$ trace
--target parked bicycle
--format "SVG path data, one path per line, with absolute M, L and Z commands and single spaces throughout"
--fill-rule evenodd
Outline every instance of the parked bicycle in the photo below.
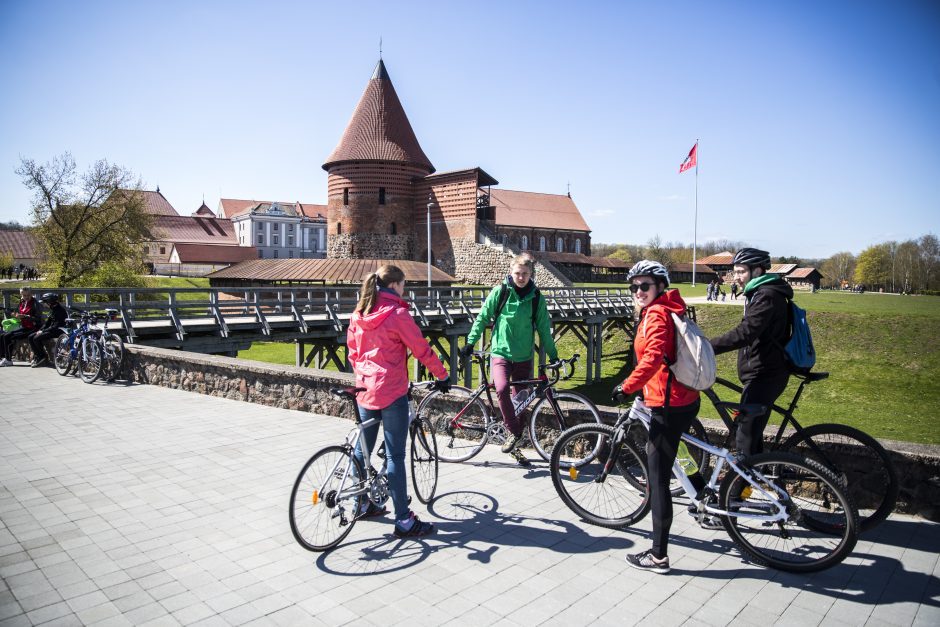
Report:
M 357 520 L 366 512 L 370 502 L 380 508 L 390 497 L 387 475 L 388 465 L 384 440 L 375 453 L 382 461 L 382 467 L 376 471 L 371 462 L 371 453 L 364 437 L 365 430 L 380 422 L 380 417 L 361 422 L 356 395 L 365 388 L 332 388 L 331 393 L 353 404 L 356 426 L 349 433 L 344 444 L 325 447 L 314 454 L 304 465 L 295 482 L 290 496 L 289 519 L 292 533 L 299 544 L 310 551 L 325 551 L 335 547 L 349 534 Z M 410 383 L 409 390 L 409 412 L 412 418 L 409 426 L 411 479 L 418 500 L 426 504 L 432 500 L 436 491 L 438 476 L 437 448 L 433 428 L 417 411 L 411 395 L 414 389 L 430 388 L 435 382 Z M 353 454 L 359 444 L 368 467 L 364 469 Z
M 108 381 L 113 381 L 119 373 L 123 361 L 124 347 L 122 338 L 108 329 L 107 324 L 118 312 L 113 309 L 108 309 L 103 312 L 83 312 L 79 310 L 70 311 L 71 317 L 65 320 L 70 330 L 56 340 L 53 353 L 53 363 L 58 373 L 63 376 L 70 374 L 74 369 L 86 383 L 92 383 L 102 376 Z M 102 327 L 97 326 L 99 322 L 104 322 Z
M 700 516 L 710 515 L 719 517 L 725 530 L 748 557 L 759 564 L 791 572 L 813 572 L 838 564 L 851 553 L 857 541 L 858 515 L 839 478 L 822 464 L 795 454 L 778 451 L 758 454 L 744 458 L 684 433 L 681 439 L 687 446 L 705 451 L 716 461 L 705 489 L 698 494 L 677 458 L 672 473 Z M 638 522 L 649 512 L 650 504 L 646 456 L 638 450 L 629 434 L 632 425 L 642 423 L 648 431 L 651 411 L 638 399 L 629 410 L 621 412 L 614 426 L 587 424 L 571 427 L 557 441 L 550 462 L 552 481 L 561 499 L 571 510 L 590 523 L 609 528 L 618 528 Z
M 486 363 L 489 353 L 474 350 L 472 357 L 479 364 L 481 384 L 474 390 L 461 386 L 452 386 L 447 395 L 432 390 L 419 405 L 419 414 L 430 421 L 437 435 L 439 459 L 448 462 L 462 462 L 470 459 L 479 453 L 488 442 L 503 444 L 509 436 L 493 394 L 496 385 L 489 382 Z M 541 366 L 539 378 L 515 381 L 511 384 L 516 391 L 513 402 L 517 415 L 533 405 L 528 422 L 528 438 L 539 456 L 548 462 L 556 439 L 568 427 L 585 422 L 601 424 L 601 417 L 594 403 L 579 393 L 554 389 L 556 384 L 573 376 L 579 355 L 575 354 L 569 359 Z

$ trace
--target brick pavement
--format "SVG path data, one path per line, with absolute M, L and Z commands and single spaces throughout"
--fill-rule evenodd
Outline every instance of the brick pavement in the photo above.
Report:
M 584 525 L 557 498 L 543 465 L 525 470 L 511 464 L 493 446 L 472 463 L 442 466 L 438 499 L 424 515 L 439 525 L 437 535 L 418 541 L 393 539 L 390 520 L 359 522 L 343 545 L 326 555 L 305 552 L 292 540 L 286 514 L 290 487 L 304 460 L 320 446 L 340 441 L 352 424 L 348 421 L 141 385 L 90 385 L 58 377 L 52 369 L 0 369 L 0 625 L 171 625 L 504 624 L 693 625 L 940 624 L 940 527 L 919 519 L 898 515 L 861 539 L 852 557 L 838 567 L 810 576 L 795 576 L 744 563 L 724 532 L 700 530 L 678 507 L 671 550 L 672 574 L 661 576 L 628 569 L 623 555 L 648 546 L 649 520 L 621 532 Z

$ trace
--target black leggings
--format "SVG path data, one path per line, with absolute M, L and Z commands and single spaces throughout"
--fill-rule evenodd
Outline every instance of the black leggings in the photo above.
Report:
M 785 389 L 790 375 L 785 374 L 771 378 L 752 380 L 744 385 L 741 398 L 741 404 L 762 404 L 767 406 L 768 410 L 764 414 L 737 420 L 736 447 L 739 452 L 748 455 L 752 455 L 763 451 L 763 433 L 771 413 L 770 407 Z
M 47 352 L 44 345 L 45 341 L 50 338 L 56 337 L 63 332 L 58 328 L 50 328 L 32 333 L 28 338 L 34 359 L 48 358 Z
M 8 332 L 0 333 L 0 357 L 4 357 L 7 359 L 12 359 L 12 351 L 15 342 L 21 339 L 26 339 L 32 331 L 22 328 Z
M 692 421 L 696 417 L 700 407 L 700 399 L 685 406 L 670 407 L 667 422 L 664 408 L 651 408 L 652 414 L 649 437 L 646 449 L 649 464 L 650 496 L 653 530 L 652 534 L 653 542 L 652 551 L 654 556 L 661 558 L 667 555 L 668 538 L 673 516 L 672 498 L 669 489 L 671 473 L 681 435 L 688 429 Z

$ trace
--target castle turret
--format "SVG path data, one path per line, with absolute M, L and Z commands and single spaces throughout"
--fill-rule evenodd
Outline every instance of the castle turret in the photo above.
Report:
M 328 172 L 328 257 L 409 259 L 413 257 L 414 181 L 422 179 L 436 170 L 422 150 L 396 93 L 383 62 L 380 59 L 339 143 L 322 167 Z

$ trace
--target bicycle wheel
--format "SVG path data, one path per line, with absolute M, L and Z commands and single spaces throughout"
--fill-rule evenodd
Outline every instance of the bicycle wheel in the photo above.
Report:
M 426 419 L 416 418 L 410 427 L 411 437 L 410 459 L 412 483 L 418 500 L 425 505 L 434 498 L 438 479 L 438 464 L 436 438 L 431 425 Z
M 473 391 L 461 386 L 452 386 L 448 395 L 433 390 L 423 400 L 418 408 L 418 417 L 429 421 L 437 438 L 437 457 L 444 462 L 459 462 L 468 460 L 477 454 L 486 444 L 488 437 L 488 412 L 479 398 L 472 400 Z
M 687 450 L 698 467 L 698 471 L 707 481 L 711 454 L 706 451 L 695 446 L 690 445 L 686 445 Z M 709 437 L 702 423 L 695 417 L 686 432 L 697 439 L 706 443 L 710 443 Z M 672 496 L 680 496 L 684 494 L 684 490 L 675 478 L 671 476 L 669 487 Z
M 842 480 L 850 498 L 859 510 L 859 532 L 868 531 L 886 519 L 895 507 L 899 490 L 898 476 L 889 454 L 877 440 L 856 428 L 839 424 L 818 424 L 806 428 L 790 437 L 780 446 L 780 450 L 792 452 L 824 464 Z
M 360 488 L 360 479 L 364 474 L 358 462 L 347 449 L 341 446 L 330 446 L 319 451 L 308 460 L 297 477 L 291 493 L 289 508 L 289 520 L 292 533 L 299 544 L 309 551 L 325 551 L 338 545 L 350 532 L 356 521 L 364 496 L 352 494 Z
M 595 405 L 588 399 L 579 393 L 551 391 L 555 404 L 546 396 L 539 400 L 532 410 L 529 422 L 529 437 L 538 455 L 546 461 L 550 460 L 553 448 L 558 438 L 565 429 L 584 423 L 602 424 L 600 415 Z
M 554 446 L 550 461 L 550 470 L 553 483 L 560 498 L 572 511 L 589 523 L 608 528 L 618 528 L 638 522 L 648 513 L 650 506 L 646 460 L 628 437 L 623 438 L 622 447 L 613 469 L 600 481 L 603 469 L 610 455 L 614 427 L 598 424 L 583 424 L 571 428 L 562 433 Z
M 55 340 L 53 355 L 53 363 L 58 374 L 62 376 L 67 376 L 71 371 L 73 364 L 70 347 L 69 335 L 64 334 Z
M 123 362 L 124 354 L 124 343 L 120 336 L 110 333 L 104 341 L 102 375 L 108 382 L 114 381 L 120 373 Z
M 92 336 L 83 337 L 79 346 L 78 357 L 78 366 L 80 375 L 82 380 L 87 383 L 92 383 L 98 379 L 101 374 L 102 366 L 101 349 L 99 341 L 96 337 Z
M 785 571 L 796 572 L 812 572 L 827 568 L 840 562 L 850 554 L 856 543 L 858 531 L 858 515 L 836 475 L 820 463 L 784 452 L 754 454 L 747 463 L 759 488 L 755 489 L 740 475 L 730 471 L 723 480 L 718 494 L 721 509 L 756 518 L 746 518 L 730 515 L 721 516 L 725 529 L 743 552 L 755 562 Z M 777 499 L 787 507 L 788 519 L 780 521 L 771 521 L 766 518 L 777 511 Z

